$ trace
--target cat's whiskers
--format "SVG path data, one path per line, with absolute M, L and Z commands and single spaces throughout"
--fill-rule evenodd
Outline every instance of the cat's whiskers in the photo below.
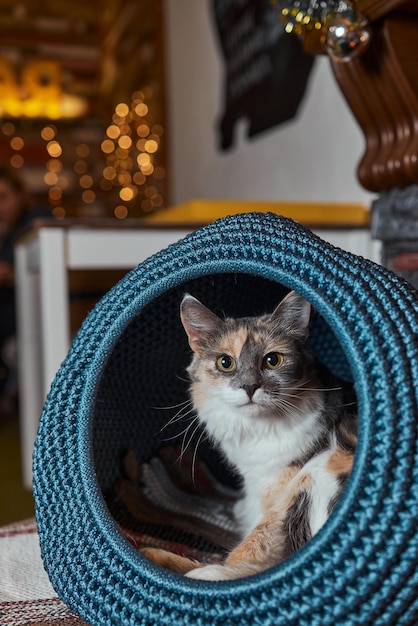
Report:
M 158 410 L 171 410 L 179 407 L 186 406 L 186 405 L 191 403 L 190 398 L 179 403 L 174 405 L 162 406 L 152 406 L 148 407 L 151 409 Z
M 289 401 L 284 398 L 281 399 L 273 400 L 273 406 L 275 406 L 275 408 L 283 410 L 284 409 L 289 409 L 293 410 L 298 409 L 297 405 Z
M 183 438 L 179 458 L 178 456 L 177 462 L 181 461 L 186 451 L 189 447 L 195 435 L 199 429 L 200 425 L 199 418 L 196 416 L 186 429 L 185 429 Z M 197 421 L 197 425 L 194 429 L 186 443 L 188 432 Z M 179 433 L 182 434 L 184 433 Z
M 291 402 L 284 397 L 281 397 L 279 393 L 277 398 L 272 398 L 272 404 L 278 411 L 285 412 L 290 411 L 294 414 L 298 414 L 302 416 L 306 413 L 306 406 L 299 406 L 298 404 Z M 299 396 L 291 396 L 297 398 Z
M 192 402 L 188 400 L 176 406 L 181 406 L 178 412 L 166 423 L 158 430 L 156 434 L 159 434 L 169 426 L 183 419 L 189 419 L 189 416 L 194 413 Z M 168 439 L 172 439 L 172 437 Z M 175 408 L 177 407 L 172 407 Z
M 192 458 L 191 470 L 192 472 L 192 482 L 194 486 L 195 484 L 195 470 L 196 460 L 198 448 L 201 442 L 206 439 L 208 438 L 207 434 L 205 430 L 203 430 L 199 437 L 194 450 Z
M 177 439 L 183 435 L 179 456 L 177 458 L 173 463 L 180 463 L 181 461 L 199 429 L 200 425 L 199 418 L 195 415 L 189 425 L 182 431 L 170 437 L 163 439 L 166 441 Z M 206 431 L 203 429 L 197 440 L 192 456 L 191 467 L 193 485 L 195 483 L 195 468 L 198 448 L 200 444 L 206 438 L 208 438 Z M 192 432 L 188 439 L 188 434 L 190 430 L 194 425 L 196 425 Z M 171 419 L 170 422 L 164 426 L 162 430 L 170 423 L 174 423 Z M 192 414 L 195 411 L 191 410 L 186 415 Z M 182 414 L 176 421 L 186 416 Z M 192 419 L 189 416 L 188 419 Z
M 309 391 L 328 392 L 341 391 L 342 387 L 341 386 L 329 388 L 317 387 L 309 387 L 305 386 L 303 382 L 299 385 L 301 386 L 293 387 L 281 387 L 281 390 L 286 391 Z
M 179 421 L 192 419 L 192 421 L 182 431 L 162 440 L 167 441 L 177 439 L 183 435 L 180 453 L 175 462 L 180 462 L 189 447 L 200 427 L 199 419 L 195 414 L 193 420 L 191 417 L 195 413 L 192 401 L 189 399 L 175 405 L 158 407 L 149 407 L 155 409 L 166 410 L 179 409 L 161 429 L 156 433 L 159 434 L 169 426 L 174 424 Z M 195 473 L 197 453 L 199 446 L 207 436 L 207 432 L 203 429 L 199 436 L 193 451 L 191 465 L 192 481 L 195 485 Z M 192 432 L 188 439 L 188 434 L 190 430 L 194 425 L 196 425 Z
M 299 390 L 299 393 L 287 393 L 281 390 L 282 391 L 274 393 L 270 394 L 274 397 L 278 397 L 295 398 L 300 398 L 305 390 L 306 389 L 301 389 L 303 390 Z
M 271 392 L 269 395 L 274 399 L 287 399 L 285 398 L 299 399 L 303 397 L 305 389 L 298 389 L 298 393 L 287 393 L 281 389 L 280 390 L 275 392 Z
M 184 378 L 181 376 L 177 374 L 176 373 L 176 378 L 179 380 L 188 384 L 190 384 L 190 379 L 188 378 Z
M 186 433 L 186 432 L 190 426 L 189 424 L 188 427 L 180 432 L 181 433 L 175 433 L 177 434 L 165 438 L 161 440 L 164 442 L 166 442 L 174 440 L 178 438 L 182 435 L 185 435 Z
M 172 440 L 177 439 L 183 435 L 180 453 L 175 462 L 176 463 L 181 462 L 182 458 L 189 447 L 200 427 L 200 423 L 198 418 L 195 414 L 193 419 L 189 417 L 195 413 L 193 407 L 191 400 L 187 400 L 176 405 L 164 407 L 152 407 L 150 408 L 166 410 L 180 407 L 179 411 L 156 433 L 159 434 L 169 426 L 183 419 L 192 420 L 184 430 L 172 436 L 162 439 L 166 442 Z M 207 432 L 203 429 L 197 440 L 192 456 L 191 467 L 192 481 L 195 485 L 195 473 L 197 453 L 199 445 L 207 438 Z M 197 424 L 187 441 L 188 434 L 190 430 L 197 422 Z
M 191 423 L 187 425 L 187 426 L 184 430 L 169 437 L 164 438 L 163 441 L 168 441 L 179 438 L 182 435 L 187 433 L 191 426 L 198 418 L 195 415 Z M 171 421 L 164 426 L 159 432 L 162 432 L 167 426 L 180 420 L 181 419 L 191 419 L 189 415 L 194 414 L 194 410 L 190 410 L 186 415 L 183 415 L 177 418 L 174 422 L 172 421 Z

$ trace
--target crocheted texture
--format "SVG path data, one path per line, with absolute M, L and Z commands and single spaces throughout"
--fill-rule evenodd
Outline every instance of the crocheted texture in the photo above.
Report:
M 60 597 L 92 625 L 248 624 L 309 626 L 362 625 L 416 625 L 418 621 L 418 537 L 416 521 L 418 512 L 417 397 L 418 381 L 416 292 L 395 275 L 370 262 L 331 246 L 290 220 L 267 214 L 245 214 L 223 219 L 196 232 L 135 268 L 100 301 L 83 325 L 54 382 L 43 411 L 34 457 L 34 480 L 37 518 L 45 567 Z M 272 307 L 288 288 L 297 289 L 318 310 L 310 331 L 316 355 L 339 375 L 353 376 L 360 407 L 360 434 L 353 472 L 339 504 L 325 527 L 292 558 L 262 574 L 236 581 L 216 583 L 194 581 L 166 572 L 144 559 L 123 537 L 105 505 L 103 494 L 120 472 L 120 457 L 133 446 L 138 459 L 148 459 L 170 433 L 158 433 L 168 416 L 160 407 L 173 405 L 185 399 L 184 369 L 189 351 L 177 317 L 181 294 L 188 290 L 210 306 L 230 314 L 255 314 Z M 214 473 L 221 463 L 206 450 L 206 462 Z M 223 468 L 217 476 L 230 481 Z

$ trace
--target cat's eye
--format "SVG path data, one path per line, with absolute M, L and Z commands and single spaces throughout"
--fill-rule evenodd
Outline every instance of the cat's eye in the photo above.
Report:
M 263 360 L 263 364 L 267 369 L 274 370 L 279 368 L 283 365 L 284 358 L 282 354 L 278 352 L 272 352 L 265 355 L 265 356 Z
M 217 358 L 216 362 L 216 366 L 219 371 L 228 373 L 234 371 L 236 367 L 236 362 L 234 358 L 228 355 L 222 355 Z

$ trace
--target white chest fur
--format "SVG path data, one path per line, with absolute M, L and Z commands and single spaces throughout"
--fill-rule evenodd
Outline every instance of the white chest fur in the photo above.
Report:
M 210 434 L 220 445 L 227 459 L 237 470 L 244 482 L 243 497 L 237 504 L 235 512 L 242 531 L 245 535 L 260 522 L 265 511 L 265 494 L 277 481 L 281 471 L 293 461 L 303 455 L 312 441 L 318 437 L 318 413 L 312 413 L 284 419 L 255 416 L 249 411 L 220 408 L 212 405 L 211 409 L 202 410 L 200 416 Z

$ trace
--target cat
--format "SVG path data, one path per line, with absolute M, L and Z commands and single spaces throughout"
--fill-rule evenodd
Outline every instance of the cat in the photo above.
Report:
M 300 548 L 321 529 L 334 508 L 352 468 L 357 436 L 357 421 L 354 390 L 336 379 L 324 368 L 318 365 L 306 343 L 311 312 L 310 303 L 293 290 L 278 304 L 273 313 L 255 317 L 222 320 L 193 296 L 186 294 L 181 302 L 180 315 L 193 355 L 188 371 L 190 379 L 190 393 L 196 413 L 209 436 L 220 448 L 229 464 L 236 470 L 243 482 L 243 495 L 233 509 L 242 540 L 228 555 L 223 563 L 203 565 L 194 561 L 159 549 L 145 548 L 143 554 L 163 567 L 192 578 L 204 580 L 227 580 L 240 578 L 261 572 L 281 562 Z

